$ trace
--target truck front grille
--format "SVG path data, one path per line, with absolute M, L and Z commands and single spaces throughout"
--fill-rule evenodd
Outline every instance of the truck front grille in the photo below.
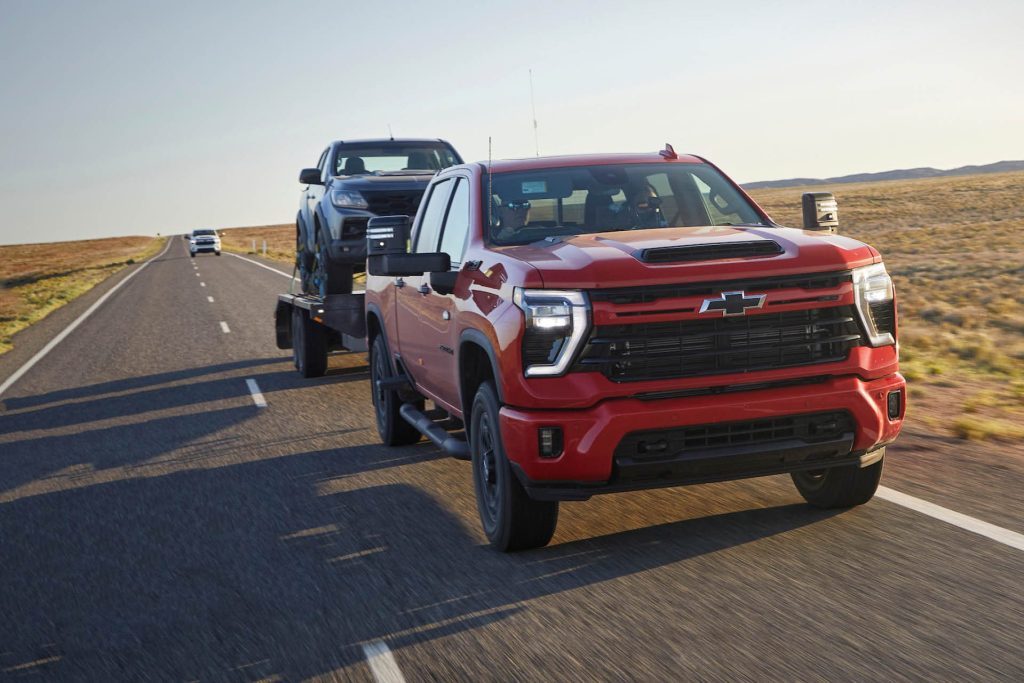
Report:
M 400 215 L 414 216 L 423 194 L 423 190 L 393 192 L 379 191 L 361 191 L 367 202 L 369 211 L 379 216 Z
M 624 437 L 615 450 L 615 456 L 641 460 L 685 456 L 689 454 L 705 456 L 717 449 L 793 441 L 809 444 L 837 439 L 853 431 L 853 420 L 845 410 L 822 413 L 786 416 L 750 421 L 717 423 L 629 433 Z
M 726 281 L 703 282 L 600 289 L 589 290 L 588 294 L 591 301 L 604 301 L 616 304 L 627 304 L 648 303 L 664 298 L 679 298 L 683 297 L 716 295 L 724 291 L 763 292 L 782 289 L 793 289 L 816 290 L 837 287 L 844 283 L 852 282 L 852 274 L 848 271 L 816 273 Z
M 578 371 L 599 371 L 613 381 L 622 382 L 667 379 L 766 370 L 840 361 L 845 359 L 851 349 L 862 344 L 861 333 L 853 306 L 832 307 L 731 317 L 595 327 L 574 368 Z

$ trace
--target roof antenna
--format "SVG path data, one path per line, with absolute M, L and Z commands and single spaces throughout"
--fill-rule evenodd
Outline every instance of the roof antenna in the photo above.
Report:
M 529 69 L 530 90 L 531 100 L 531 106 L 533 118 L 533 125 L 535 141 L 535 146 L 536 156 L 539 157 L 538 127 L 534 99 L 534 91 L 532 73 L 532 69 Z
M 492 229 L 493 223 L 493 203 L 494 205 L 491 166 L 492 158 L 492 139 L 489 135 L 488 142 L 488 167 L 487 165 L 488 177 L 488 230 Z
M 391 141 L 395 140 L 394 139 L 394 138 L 391 125 L 389 122 L 388 126 L 389 136 Z
M 678 156 L 673 147 L 670 143 L 666 143 L 664 149 L 659 151 L 659 155 L 666 159 L 677 159 Z

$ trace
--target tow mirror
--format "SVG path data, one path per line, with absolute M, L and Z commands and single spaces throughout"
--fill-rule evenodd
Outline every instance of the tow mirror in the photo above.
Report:
M 838 232 L 838 216 L 837 203 L 832 193 L 821 192 L 819 193 L 805 193 L 802 197 L 803 226 L 805 230 L 825 231 L 833 233 Z
M 459 273 L 459 271 L 453 271 L 450 270 L 442 272 L 431 272 L 429 279 L 431 288 L 438 294 L 445 295 L 453 293 Z
M 300 184 L 311 185 L 322 185 L 323 183 L 321 179 L 321 171 L 317 168 L 308 168 L 300 170 L 299 179 Z
M 450 267 L 450 256 L 445 253 L 408 253 L 410 228 L 411 222 L 408 216 L 384 216 L 370 219 L 367 226 L 367 270 L 370 275 L 399 276 L 409 276 L 448 271 Z

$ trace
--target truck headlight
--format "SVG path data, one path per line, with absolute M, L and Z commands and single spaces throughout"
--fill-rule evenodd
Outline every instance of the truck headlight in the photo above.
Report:
M 882 262 L 853 270 L 853 279 L 857 309 L 864 327 L 868 334 L 869 343 L 874 347 L 895 344 L 895 300 L 893 283 Z
M 526 377 L 558 376 L 564 373 L 586 335 L 588 324 L 588 303 L 584 292 L 573 290 L 522 289 L 517 287 L 514 291 L 513 302 L 524 312 L 525 320 L 522 354 Z
M 330 198 L 333 205 L 338 208 L 345 208 L 368 209 L 368 204 L 365 199 L 359 192 L 350 190 L 335 190 L 330 193 Z

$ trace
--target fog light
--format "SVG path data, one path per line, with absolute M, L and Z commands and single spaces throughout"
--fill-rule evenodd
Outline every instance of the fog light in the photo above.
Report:
M 561 427 L 543 427 L 538 430 L 539 453 L 541 457 L 548 458 L 558 457 L 562 453 L 563 447 L 563 439 Z
M 887 409 L 889 420 L 897 419 L 901 414 L 902 402 L 902 390 L 897 390 L 899 391 L 889 392 L 887 399 Z

